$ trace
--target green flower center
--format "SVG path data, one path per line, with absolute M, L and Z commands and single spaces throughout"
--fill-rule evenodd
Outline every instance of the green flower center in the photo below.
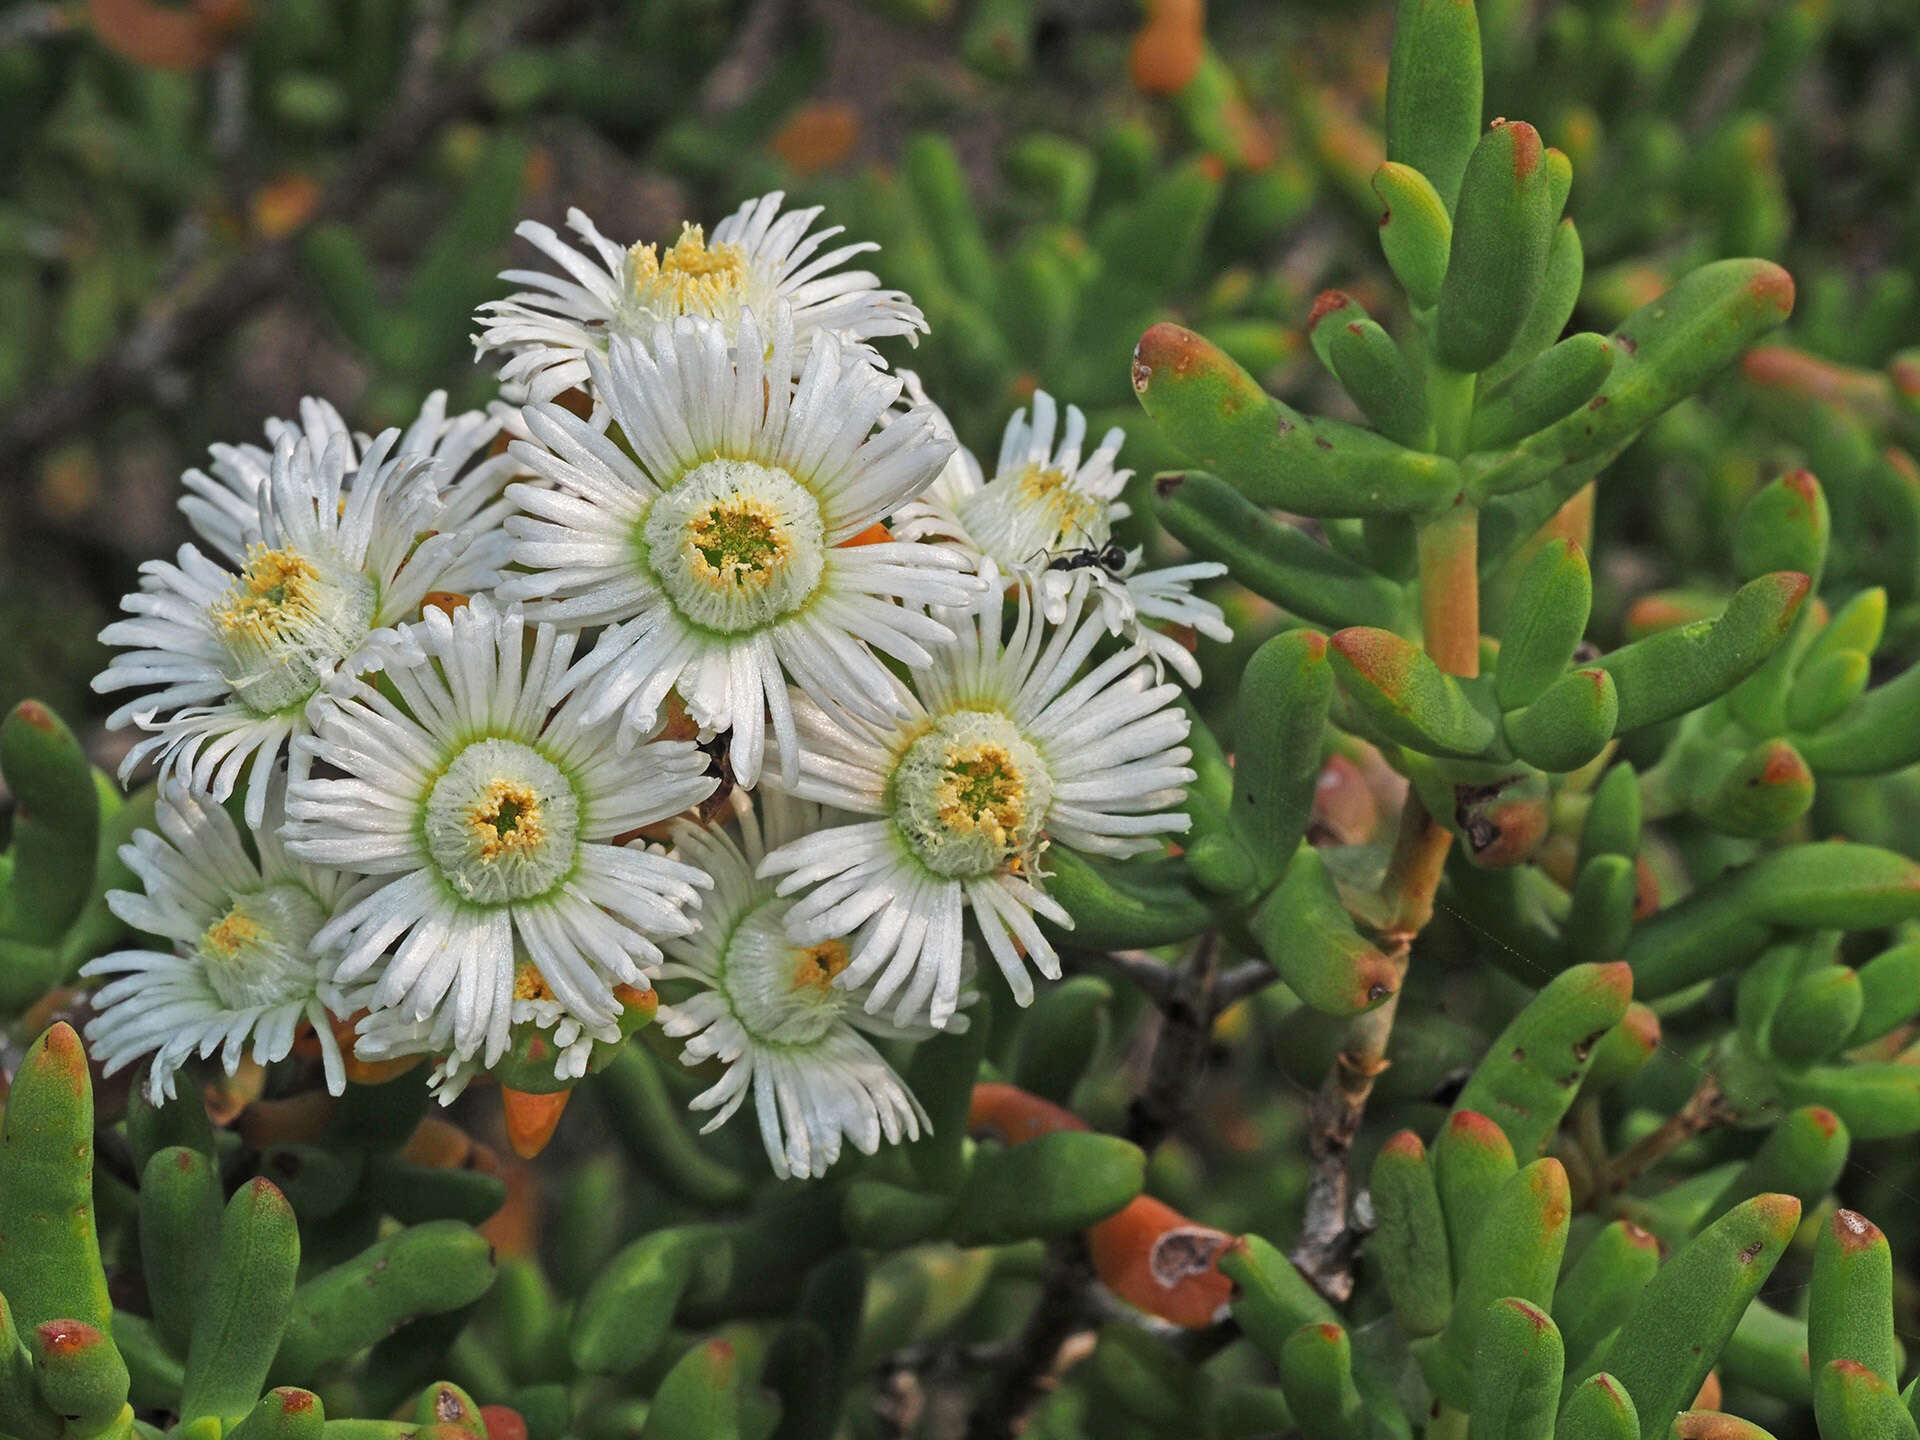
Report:
M 478 904 L 496 904 L 544 896 L 571 871 L 577 849 L 579 809 L 575 791 L 562 771 L 532 747 L 513 740 L 490 738 L 468 744 L 446 768 L 427 796 L 424 821 L 425 842 L 432 860 L 451 888 L 464 900 Z
M 236 1011 L 303 999 L 315 993 L 316 968 L 308 947 L 327 917 L 321 905 L 306 889 L 293 883 L 281 883 L 234 899 L 229 908 L 202 933 L 194 948 L 209 983 L 225 1008 Z
M 641 542 L 647 564 L 678 611 L 697 627 L 727 635 L 758 630 L 801 608 L 815 594 L 825 569 L 824 527 L 816 499 L 785 470 L 748 461 L 721 458 L 703 462 L 652 503 L 642 527 Z
M 839 1020 L 849 1000 L 848 992 L 835 988 L 833 981 L 848 965 L 849 951 L 845 941 L 834 939 L 812 947 L 795 947 L 786 937 L 783 920 L 793 901 L 771 898 L 749 914 L 733 931 L 725 955 L 720 984 L 737 1020 L 758 1042 L 801 1047 L 819 1042 Z
M 1052 780 L 1040 755 L 1006 716 L 996 712 L 965 710 L 945 714 L 908 747 L 895 768 L 892 783 L 895 824 L 923 864 L 941 876 L 978 876 L 994 873 L 1016 859 L 1027 864 L 1034 855 L 1052 799 Z

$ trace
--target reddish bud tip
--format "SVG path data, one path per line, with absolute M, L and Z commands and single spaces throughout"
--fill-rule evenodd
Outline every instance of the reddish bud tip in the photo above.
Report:
M 1308 315 L 1307 328 L 1311 333 L 1326 316 L 1344 309 L 1353 304 L 1351 297 L 1345 292 L 1337 289 L 1328 289 L 1320 293 L 1315 299 Z
M 62 1318 L 44 1322 L 36 1327 L 42 1353 L 49 1356 L 67 1356 L 97 1347 L 105 1342 L 104 1337 L 98 1329 L 82 1321 Z
M 1759 262 L 1749 287 L 1754 295 L 1776 307 L 1782 315 L 1791 314 L 1795 301 L 1795 284 L 1790 274 L 1783 268 L 1770 262 Z
M 1355 1007 L 1368 1007 L 1381 1003 L 1396 992 L 1400 983 L 1399 968 L 1383 954 L 1376 950 L 1369 950 L 1355 962 Z
M 1615 994 L 1623 1001 L 1632 999 L 1633 977 L 1631 966 L 1625 960 L 1596 965 L 1595 980 L 1598 986 Z
M 1407 1130 L 1396 1133 L 1381 1146 L 1381 1154 L 1392 1154 L 1415 1160 L 1423 1160 L 1425 1156 L 1425 1146 L 1414 1132 Z
M 1883 1234 L 1876 1225 L 1858 1213 L 1847 1209 L 1838 1209 L 1831 1220 L 1832 1233 L 1843 1249 L 1853 1252 L 1871 1248 L 1885 1243 Z
M 250 1205 L 257 1209 L 263 1207 L 271 1210 L 290 1211 L 291 1207 L 279 1187 L 263 1176 L 257 1176 L 248 1182 L 244 1188 Z
M 486 1431 L 487 1440 L 528 1440 L 528 1429 L 524 1419 L 514 1408 L 495 1404 L 481 1407 L 481 1415 Z
M 1775 1193 L 1765 1193 L 1746 1202 L 1746 1208 L 1757 1218 L 1765 1220 L 1781 1235 L 1790 1234 L 1798 1224 L 1801 1213 L 1801 1203 L 1796 1197 Z
M 1514 155 L 1513 160 L 1515 180 L 1525 182 L 1539 166 L 1543 153 L 1543 146 L 1537 130 L 1525 121 L 1512 122 L 1505 127 L 1507 133 L 1513 137 Z
M 1811 506 L 1817 504 L 1820 494 L 1819 483 L 1811 471 L 1802 468 L 1789 471 L 1780 477 L 1780 483 L 1793 491 Z
M 1662 1032 L 1657 1014 L 1649 1007 L 1642 1005 L 1631 1005 L 1622 1020 L 1620 1027 L 1623 1032 L 1634 1040 L 1646 1053 L 1651 1054 L 1658 1048 Z
M 32 1066 L 39 1072 L 50 1077 L 56 1075 L 65 1080 L 76 1096 L 85 1096 L 91 1084 L 84 1047 L 77 1032 L 68 1022 L 61 1021 L 49 1028 L 29 1054 L 22 1067 Z
M 1332 647 L 1375 685 L 1390 696 L 1400 689 L 1420 652 L 1393 632 L 1369 627 L 1350 627 L 1334 633 L 1329 639 Z
M 1184 375 L 1192 369 L 1208 345 L 1203 338 L 1191 331 L 1171 322 L 1159 322 L 1144 332 L 1136 346 L 1134 357 L 1134 383 L 1137 390 L 1144 391 L 1153 375 L 1164 369 L 1171 369 L 1175 375 Z
M 1508 1296 L 1499 1302 L 1524 1317 L 1536 1332 L 1544 1332 L 1550 1322 L 1547 1316 L 1536 1306 L 1522 1299 Z
M 57 727 L 57 722 L 51 711 L 38 700 L 22 700 L 15 708 L 13 715 L 24 723 L 44 732 L 53 733 Z
M 1448 1128 L 1458 1138 L 1485 1145 L 1508 1144 L 1503 1130 L 1493 1120 L 1481 1113 L 1469 1110 L 1456 1111 L 1449 1119 Z
M 1788 742 L 1780 740 L 1770 745 L 1756 783 L 1770 787 L 1793 786 L 1811 782 L 1811 775 L 1803 760 Z

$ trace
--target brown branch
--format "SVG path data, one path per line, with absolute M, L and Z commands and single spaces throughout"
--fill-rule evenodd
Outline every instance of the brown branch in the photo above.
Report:
M 1417 794 L 1410 790 L 1404 804 L 1394 854 L 1383 889 L 1392 919 L 1377 935 L 1398 976 L 1393 994 L 1380 1005 L 1350 1021 L 1347 1038 L 1309 1107 L 1309 1144 L 1312 1163 L 1300 1235 L 1290 1259 L 1327 1299 L 1338 1304 L 1348 1299 L 1353 1289 L 1351 1262 L 1362 1236 L 1351 1220 L 1352 1183 L 1347 1160 L 1363 1119 L 1376 1077 L 1388 1067 L 1386 1055 L 1413 940 L 1429 918 L 1451 834 L 1430 816 Z
M 1175 973 L 1172 967 L 1149 952 L 1138 950 L 1098 952 L 1098 959 L 1119 972 L 1123 977 L 1148 996 L 1157 1008 L 1164 1008 L 1172 993 Z
M 1222 974 L 1217 983 L 1215 996 L 1218 1008 L 1222 1011 L 1268 987 L 1278 979 L 1277 973 L 1269 962 L 1262 959 L 1253 959 L 1242 962 Z
M 544 0 L 526 7 L 475 50 L 459 71 L 394 103 L 380 126 L 326 186 L 306 221 L 287 235 L 245 251 L 222 265 L 199 267 L 153 301 L 136 327 L 115 348 L 73 377 L 29 396 L 0 415 L 0 467 L 13 468 L 63 436 L 85 428 L 118 403 L 147 398 L 158 371 L 181 363 L 226 336 L 257 307 L 293 284 L 298 275 L 300 244 L 315 225 L 354 218 L 368 209 L 388 178 L 418 156 L 450 121 L 485 108 L 484 74 L 495 60 L 508 51 L 553 38 L 581 23 L 594 9 L 593 0 Z
M 1084 1239 L 1077 1235 L 1052 1242 L 1043 1271 L 1041 1294 L 1015 1342 L 1009 1359 L 994 1377 L 969 1419 L 965 1440 L 1008 1440 L 1017 1433 L 1031 1408 L 1056 1382 L 1071 1340 L 1088 1327 L 1088 1297 L 1095 1277 Z
M 1716 1076 L 1709 1072 L 1704 1074 L 1683 1108 L 1609 1162 L 1597 1177 L 1597 1188 L 1602 1195 L 1617 1194 L 1669 1153 L 1688 1140 L 1729 1120 L 1732 1115 Z
M 1290 1258 L 1326 1298 L 1338 1304 L 1350 1298 L 1353 1286 L 1351 1262 L 1362 1235 L 1352 1220 L 1352 1182 L 1347 1163 L 1377 1076 L 1388 1067 L 1387 1050 L 1413 941 L 1430 921 L 1452 834 L 1431 815 L 1417 793 L 1410 789 L 1402 808 L 1394 851 L 1379 897 L 1384 922 L 1375 928 L 1375 940 L 1395 969 L 1394 992 L 1382 1004 L 1351 1021 L 1345 1043 L 1309 1108 L 1309 1144 L 1313 1163 L 1299 1239 Z M 1477 513 L 1462 499 L 1448 511 L 1419 525 L 1418 542 L 1422 616 L 1426 651 L 1446 671 L 1471 678 L 1478 670 Z
M 1092 1326 L 1101 1308 L 1095 1294 L 1095 1277 L 1084 1240 L 1078 1235 L 1052 1243 L 1043 1272 L 1041 1295 L 1008 1356 L 970 1417 L 966 1440 L 1011 1440 L 1031 1410 L 1075 1356 L 1068 1343 Z M 1217 994 L 1219 939 L 1211 930 L 1201 936 L 1177 971 L 1153 963 L 1156 971 L 1169 977 L 1168 993 L 1161 1003 L 1149 1074 L 1129 1109 L 1123 1135 L 1149 1151 L 1188 1116 L 1194 1087 L 1205 1069 L 1214 1023 L 1221 1008 Z
M 1216 994 L 1219 942 L 1216 931 L 1200 935 L 1184 965 L 1174 976 L 1170 991 L 1161 1008 L 1160 1023 L 1146 1084 L 1130 1104 L 1123 1135 L 1141 1148 L 1150 1151 L 1188 1116 L 1194 1087 L 1205 1067 L 1218 1007 Z

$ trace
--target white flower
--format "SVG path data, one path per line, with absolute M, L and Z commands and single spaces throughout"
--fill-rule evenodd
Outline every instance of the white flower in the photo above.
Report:
M 1189 780 L 1186 717 L 1171 705 L 1178 687 L 1156 683 L 1138 653 L 1115 654 L 1075 679 L 1100 637 L 1100 621 L 1089 615 L 1061 628 L 1043 625 L 1022 588 L 1013 633 L 1002 645 L 1002 590 L 988 561 L 989 593 L 969 612 L 948 615 L 957 636 L 900 691 L 912 718 L 881 725 L 795 698 L 801 748 L 799 795 L 874 818 L 821 831 L 785 844 L 761 862 L 761 874 L 783 875 L 778 894 L 804 893 L 787 916 L 790 937 L 804 945 L 858 931 L 851 961 L 836 983 L 852 989 L 874 982 L 865 1005 L 875 1011 L 898 992 L 897 1019 L 925 1014 L 942 1027 L 956 1010 L 960 983 L 963 900 L 1020 1004 L 1033 996 L 1021 951 L 1048 978 L 1059 977 L 1058 958 L 1033 915 L 1070 927 L 1071 917 L 1043 891 L 1043 852 L 1050 843 L 1087 853 L 1122 856 L 1158 848 L 1153 836 L 1184 830 L 1189 822 L 1177 809 Z
M 578 670 L 589 721 L 621 712 L 622 744 L 654 731 L 666 696 L 676 688 L 703 735 L 731 730 L 730 757 L 737 781 L 751 788 L 762 769 L 768 711 L 790 770 L 795 761 L 787 682 L 878 719 L 895 705 L 893 677 L 869 647 L 918 665 L 949 632 L 924 612 L 894 602 L 960 604 L 980 586 L 963 557 L 943 547 L 900 543 L 846 544 L 926 485 L 951 450 L 918 409 L 871 433 L 900 390 L 899 380 L 847 357 L 835 336 L 821 335 L 792 381 L 793 320 L 784 306 L 775 315 L 770 358 L 764 359 L 758 319 L 743 314 L 736 366 L 724 334 L 711 322 L 682 319 L 656 331 L 651 347 L 617 337 L 607 360 L 591 356 L 597 387 L 627 447 L 554 405 L 529 405 L 525 421 L 546 449 L 516 442 L 513 454 L 552 486 L 514 485 L 507 494 L 525 513 L 508 519 L 519 568 L 499 589 L 504 599 L 527 602 L 528 616 L 573 627 L 609 625 Z
M 1065 431 L 1055 447 L 1056 405 L 1045 391 L 1034 394 L 1031 424 L 1022 409 L 1009 421 L 991 480 L 970 453 L 960 448 L 925 493 L 896 512 L 893 528 L 898 539 L 935 539 L 993 561 L 1000 571 L 1038 587 L 1047 620 L 1060 625 L 1092 596 L 1108 630 L 1174 667 L 1191 686 L 1200 683 L 1199 664 L 1179 639 L 1145 622 L 1160 621 L 1193 628 L 1221 642 L 1233 638 L 1218 606 L 1191 593 L 1194 582 L 1226 574 L 1226 566 L 1208 561 L 1140 573 L 1140 549 L 1126 550 L 1113 542 L 1113 523 L 1128 516 L 1130 507 L 1118 498 L 1132 472 L 1114 467 L 1125 433 L 1113 427 L 1092 454 L 1082 457 L 1087 422 L 1078 407 L 1067 406 Z M 918 393 L 917 380 L 907 375 L 909 393 Z
M 483 305 L 475 319 L 485 328 L 474 340 L 479 353 L 497 349 L 511 354 L 499 376 L 506 385 L 527 385 L 530 399 L 542 402 L 589 380 L 588 355 L 604 355 L 611 337 L 651 339 L 658 325 L 688 315 L 714 319 L 734 342 L 745 312 L 767 316 L 781 300 L 792 306 L 797 338 L 793 361 L 802 361 L 818 334 L 834 332 L 868 363 L 882 363 L 868 340 L 901 334 L 914 339 L 928 328 L 919 310 L 903 292 L 882 289 L 872 272 L 838 269 L 854 256 L 880 248 L 871 242 L 847 244 L 818 253 L 843 227 L 810 231 L 821 207 L 779 214 L 783 194 L 776 192 L 745 203 L 716 227 L 709 245 L 700 226 L 686 224 L 676 242 L 663 250 L 651 243 L 623 247 L 605 238 L 583 212 L 571 208 L 566 221 L 592 251 L 585 254 L 544 224 L 524 221 L 515 232 L 539 248 L 566 273 L 510 270 L 500 278 L 533 288 Z
M 399 702 L 361 682 L 323 703 L 314 734 L 297 748 L 341 774 L 298 781 L 290 789 L 285 843 L 295 856 L 365 875 L 317 941 L 340 948 L 336 982 L 374 981 L 365 1003 L 426 1026 L 423 1047 L 493 1064 L 505 1051 L 518 1000 L 550 996 L 586 1034 L 617 1037 L 618 983 L 647 989 L 646 969 L 661 960 L 656 940 L 690 932 L 704 874 L 620 840 L 698 802 L 715 788 L 703 755 L 690 743 L 662 741 L 621 756 L 610 725 L 589 725 L 565 693 L 574 638 L 542 625 L 529 640 L 520 615 L 478 597 L 450 615 L 436 609 L 405 631 L 382 681 Z
M 735 791 L 739 836 L 686 824 L 676 826 L 676 850 L 715 879 L 700 931 L 665 945 L 669 958 L 658 978 L 692 983 L 691 993 L 658 1013 L 663 1033 L 686 1040 L 681 1061 L 690 1066 L 717 1058 L 725 1068 L 719 1080 L 691 1103 L 694 1110 L 716 1110 L 704 1132 L 724 1125 L 752 1094 L 760 1132 L 773 1168 L 781 1178 L 823 1175 L 840 1154 L 843 1136 L 867 1155 L 886 1142 L 917 1138 L 928 1120 L 917 1101 L 861 1030 L 885 1037 L 923 1039 L 931 1029 L 891 1025 L 860 1010 L 858 995 L 832 983 L 849 963 L 848 943 L 840 936 L 802 947 L 789 940 L 783 923 L 793 901 L 776 896 L 774 882 L 754 874 L 766 851 L 820 829 L 831 820 L 812 804 L 770 791 L 760 792 L 757 812 Z
M 263 1065 L 286 1057 L 302 1021 L 311 1024 L 320 1045 L 329 1090 L 340 1094 L 346 1077 L 328 1014 L 339 1002 L 327 979 L 332 967 L 315 936 L 335 912 L 348 881 L 339 872 L 291 859 L 278 838 L 285 784 L 278 778 L 267 787 L 266 812 L 250 852 L 234 822 L 220 806 L 172 779 L 161 786 L 153 830 L 141 830 L 118 852 L 145 892 L 113 891 L 106 897 L 112 911 L 135 930 L 174 942 L 172 950 L 123 950 L 92 960 L 80 972 L 88 976 L 115 976 L 92 997 L 96 1012 L 86 1034 L 108 1075 L 151 1052 L 146 1090 L 156 1104 L 175 1093 L 175 1071 L 195 1053 L 205 1058 L 218 1051 L 229 1075 L 248 1053 Z
M 396 454 L 400 432 L 391 429 L 362 448 L 314 407 L 307 428 L 282 426 L 262 478 L 260 452 L 230 451 L 215 464 L 226 471 L 228 501 L 215 502 L 220 486 L 203 476 L 188 514 L 225 563 L 185 544 L 174 562 L 154 560 L 142 565 L 142 589 L 122 601 L 131 616 L 105 628 L 102 642 L 127 648 L 92 683 L 96 692 L 142 689 L 109 718 L 111 728 L 133 723 L 152 733 L 131 748 L 121 769 L 123 778 L 151 755 L 160 759 L 162 775 L 177 775 L 223 801 L 252 761 L 245 816 L 252 827 L 262 823 L 268 776 L 284 744 L 307 730 L 307 704 L 324 689 L 379 667 L 394 624 L 413 617 L 433 590 L 470 591 L 495 583 L 503 551 L 481 522 L 463 527 L 438 492 L 439 463 L 429 453 Z M 241 493 L 257 479 L 254 517 L 245 520 Z
M 313 455 L 322 457 L 337 436 L 345 441 L 349 485 L 374 447 L 387 441 L 351 431 L 335 407 L 323 398 L 302 398 L 297 421 L 269 417 L 265 424 L 267 449 L 251 443 L 211 445 L 209 467 L 185 471 L 180 508 L 198 535 L 236 567 L 245 565 L 247 546 L 260 527 L 262 505 L 269 488 L 274 451 L 283 435 L 305 440 Z M 440 498 L 439 528 L 470 530 L 486 535 L 496 548 L 505 537 L 498 527 L 508 508 L 502 497 L 507 482 L 522 472 L 508 455 L 487 453 L 516 412 L 496 403 L 491 413 L 472 411 L 448 417 L 446 391 L 435 391 L 427 399 L 416 417 L 387 448 L 392 456 L 426 461 L 413 467 L 430 478 Z

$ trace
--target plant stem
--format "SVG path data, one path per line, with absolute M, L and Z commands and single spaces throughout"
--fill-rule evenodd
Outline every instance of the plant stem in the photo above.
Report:
M 1473 677 L 1479 673 L 1478 510 L 1463 494 L 1445 511 L 1420 522 L 1417 531 L 1421 615 L 1425 648 L 1442 670 L 1461 677 Z
M 1186 1117 L 1195 1084 L 1204 1069 L 1219 1005 L 1216 998 L 1218 932 L 1209 931 L 1200 936 L 1161 1007 L 1159 1027 L 1147 1081 L 1131 1103 L 1123 1133 L 1126 1138 L 1149 1152 Z
M 1345 1043 L 1317 1093 L 1309 1111 L 1309 1144 L 1313 1160 L 1300 1238 L 1290 1258 L 1327 1299 L 1343 1303 L 1352 1292 L 1351 1258 L 1359 1238 L 1350 1220 L 1352 1182 L 1346 1165 L 1377 1076 L 1385 1070 L 1400 988 L 1397 982 L 1393 996 L 1350 1022 Z M 1476 508 L 1462 496 L 1446 510 L 1419 522 L 1417 536 L 1422 619 L 1426 651 L 1444 671 L 1467 678 L 1477 674 L 1480 638 Z M 1403 983 L 1413 940 L 1430 921 L 1452 834 L 1430 814 L 1417 792 L 1410 790 L 1402 808 L 1394 850 L 1382 887 L 1378 942 Z M 1440 430 L 1464 445 L 1465 420 Z M 1469 375 L 1464 399 L 1470 416 L 1472 389 Z
M 1078 1234 L 1051 1242 L 1041 1284 L 1041 1294 L 1013 1346 L 1006 1364 L 994 1375 L 967 1423 L 966 1440 L 1008 1440 L 1019 1432 L 1030 1409 L 1051 1385 L 1067 1342 L 1087 1325 L 1087 1297 L 1094 1275 L 1083 1237 Z
M 1602 1173 L 1598 1189 L 1602 1195 L 1617 1194 L 1658 1161 L 1686 1141 L 1726 1121 L 1730 1116 L 1717 1076 L 1705 1073 L 1683 1108 L 1614 1159 Z

